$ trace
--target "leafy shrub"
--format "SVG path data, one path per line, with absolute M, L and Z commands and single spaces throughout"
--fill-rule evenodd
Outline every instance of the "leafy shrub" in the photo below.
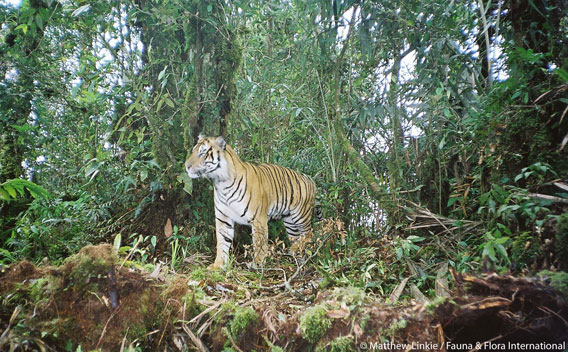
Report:
M 108 205 L 98 203 L 98 198 L 82 192 L 77 199 L 67 201 L 60 198 L 52 199 L 37 199 L 32 202 L 27 210 L 19 216 L 10 237 L 7 241 L 7 247 L 11 249 L 14 257 L 24 257 L 36 260 L 46 257 L 50 260 L 58 260 L 78 250 L 95 239 L 95 227 L 99 222 L 110 218 L 111 214 Z

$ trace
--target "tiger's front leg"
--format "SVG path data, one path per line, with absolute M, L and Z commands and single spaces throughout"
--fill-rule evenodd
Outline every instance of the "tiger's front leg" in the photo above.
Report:
M 234 236 L 234 221 L 229 218 L 216 209 L 215 213 L 216 215 L 216 258 L 213 264 L 208 267 L 211 269 L 225 269 L 228 259 L 228 255 Z
M 258 268 L 263 266 L 265 260 L 268 253 L 268 220 L 265 218 L 253 221 L 252 226 L 253 252 L 254 250 L 253 261 L 253 265 Z

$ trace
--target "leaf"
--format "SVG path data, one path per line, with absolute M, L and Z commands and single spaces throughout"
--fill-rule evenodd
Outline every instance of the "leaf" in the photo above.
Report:
M 7 201 L 9 201 L 11 198 L 7 191 L 2 187 L 0 187 L 0 199 Z
M 560 78 L 562 80 L 565 82 L 568 82 L 568 72 L 565 70 L 561 68 L 556 68 L 554 71 Z
M 447 206 L 449 207 L 453 205 L 456 201 L 462 197 L 451 197 L 448 199 Z
M 403 251 L 402 248 L 398 247 L 395 250 L 397 258 L 397 259 L 401 259 L 403 255 Z
M 44 25 L 43 18 L 40 16 L 36 16 L 36 22 L 38 27 L 42 30 L 44 29 Z
M 498 244 L 495 246 L 497 250 L 501 255 L 504 258 L 508 261 L 508 254 L 506 250 L 503 245 L 499 244 Z
M 131 114 L 134 109 L 137 109 L 138 111 L 138 106 L 136 102 L 129 105 L 126 111 L 126 114 Z M 117 126 L 119 126 L 121 121 L 119 120 L 117 124 Z M 124 116 L 120 118 L 122 119 Z
M 173 232 L 172 223 L 171 225 L 171 220 L 168 218 L 164 228 L 164 234 L 166 238 L 168 238 L 172 236 Z
M 435 282 L 435 288 L 436 296 L 439 297 L 448 297 L 450 296 L 449 291 L 448 281 L 446 275 L 448 271 L 448 262 L 444 263 L 438 268 L 436 277 Z
M 409 277 L 408 277 L 404 279 L 398 284 L 389 297 L 390 302 L 394 304 L 395 303 L 397 302 L 409 279 Z
M 410 287 L 410 291 L 412 295 L 413 298 L 418 302 L 422 304 L 426 304 L 430 303 L 430 302 L 426 296 L 420 291 L 416 285 L 417 284 L 412 284 Z
M 141 181 L 145 181 L 147 179 L 148 175 L 148 170 L 146 169 L 144 169 L 140 171 L 140 177 Z
M 119 233 L 115 236 L 113 246 L 113 253 L 116 255 L 118 255 L 121 243 L 121 234 Z
M 77 17 L 83 14 L 88 12 L 89 11 L 91 6 L 89 4 L 81 6 L 73 11 L 71 15 L 74 17 Z
M 424 237 L 419 236 L 411 235 L 407 237 L 407 241 L 408 240 L 414 243 L 415 242 L 419 242 L 424 240 L 426 238 Z
M 509 237 L 504 236 L 506 237 L 501 237 L 496 239 L 495 242 L 496 243 L 499 245 L 502 245 L 506 243 L 509 239 Z
M 161 99 L 158 103 L 156 111 L 160 111 L 162 106 L 164 102 L 164 99 Z
M 4 189 L 11 197 L 15 199 L 17 197 L 17 193 L 15 189 L 12 185 L 8 184 L 7 183 L 4 187 Z
M 188 176 L 186 172 L 183 172 L 178 175 L 177 180 L 184 185 L 183 189 L 187 194 L 191 195 L 192 193 L 192 179 Z
M 493 244 L 491 243 L 487 243 L 484 247 L 482 254 L 484 256 L 488 256 L 492 261 L 496 261 L 495 253 L 495 249 Z
M 159 73 L 158 78 L 158 80 L 162 80 L 162 79 L 164 76 L 168 67 L 167 65 L 166 65 L 163 70 Z
M 47 198 L 50 194 L 44 188 L 30 181 L 23 179 L 12 179 L 0 184 L 0 199 L 6 200 L 15 199 L 19 196 L 25 196 L 25 190 L 27 190 L 33 198 Z
M 28 29 L 28 25 L 26 24 L 22 24 L 18 25 L 15 29 L 16 30 L 20 29 L 22 30 L 24 34 L 26 34 Z
M 349 310 L 350 309 L 342 308 L 340 309 L 327 311 L 326 316 L 335 319 L 342 319 L 348 317 L 350 313 Z

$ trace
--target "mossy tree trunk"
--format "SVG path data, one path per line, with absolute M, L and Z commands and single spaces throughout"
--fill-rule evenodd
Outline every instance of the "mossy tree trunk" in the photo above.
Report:
M 231 111 L 231 102 L 237 93 L 234 80 L 241 58 L 241 51 L 236 36 L 229 27 L 222 4 L 196 1 L 188 1 L 165 9 L 151 2 L 140 0 L 137 4 L 141 10 L 141 24 L 142 40 L 147 49 L 144 54 L 145 75 L 152 88 L 148 103 L 150 107 L 144 116 L 151 131 L 152 153 L 159 165 L 170 171 L 173 180 L 180 170 L 188 151 L 195 142 L 199 133 L 210 134 L 227 134 L 227 122 Z

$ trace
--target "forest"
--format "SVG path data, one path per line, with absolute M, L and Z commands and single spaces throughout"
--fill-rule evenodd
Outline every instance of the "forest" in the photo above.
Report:
M 421 351 L 567 350 L 568 340 L 568 2 L 564 0 L 83 0 L 0 0 L 0 351 Z M 216 217 L 212 182 L 190 177 L 184 165 L 200 135 L 222 136 L 242 160 L 288 167 L 312 178 L 317 188 L 312 233 L 301 253 L 292 254 L 283 221 L 270 221 L 267 260 L 259 267 L 251 267 L 254 251 L 250 226 L 237 225 L 226 268 L 211 269 L 216 253 Z

